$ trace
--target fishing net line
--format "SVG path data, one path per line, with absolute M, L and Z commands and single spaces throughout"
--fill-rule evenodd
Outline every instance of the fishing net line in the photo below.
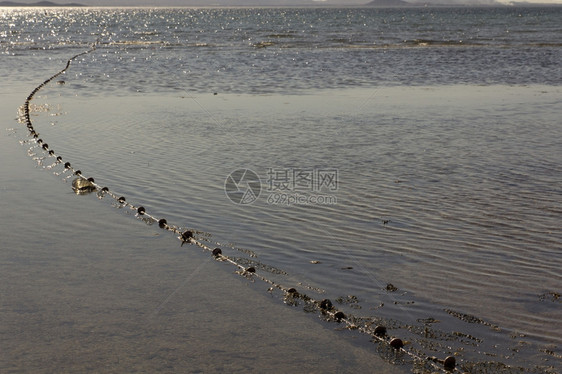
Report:
M 465 334 L 443 332 L 432 328 L 432 321 L 426 321 L 423 328 L 416 326 L 408 326 L 400 322 L 382 318 L 356 316 L 349 312 L 341 310 L 329 299 L 320 299 L 309 296 L 303 289 L 314 289 L 301 283 L 302 290 L 272 279 L 267 273 L 284 273 L 283 271 L 249 259 L 226 255 L 220 247 L 215 247 L 208 239 L 208 235 L 203 231 L 176 225 L 170 222 L 164 217 L 154 215 L 141 204 L 128 201 L 126 197 L 104 185 L 98 184 L 94 178 L 83 174 L 82 171 L 61 156 L 40 136 L 31 119 L 31 102 L 39 91 L 67 72 L 74 61 L 83 56 L 95 52 L 101 43 L 98 39 L 88 50 L 75 55 L 67 60 L 65 67 L 41 83 L 29 94 L 20 110 L 19 120 L 27 126 L 29 139 L 21 143 L 30 145 L 28 153 L 43 169 L 52 170 L 55 175 L 62 176 L 67 180 L 73 178 L 72 185 L 75 193 L 95 193 L 101 199 L 106 197 L 113 199 L 117 207 L 134 212 L 135 216 L 149 225 L 157 224 L 159 228 L 175 236 L 180 242 L 180 246 L 189 245 L 200 247 L 216 260 L 235 267 L 237 274 L 253 282 L 257 281 L 266 284 L 270 293 L 279 293 L 284 303 L 291 306 L 301 306 L 306 313 L 317 315 L 328 323 L 340 324 L 340 330 L 351 330 L 369 337 L 376 346 L 377 353 L 389 362 L 401 365 L 410 365 L 413 372 L 421 373 L 436 372 L 489 372 L 491 365 L 466 361 L 457 362 L 455 351 L 437 357 L 425 353 L 423 344 L 410 344 L 406 339 L 390 334 L 389 330 L 405 329 L 424 338 L 450 340 L 456 340 L 468 345 L 478 344 L 478 338 Z M 493 371 L 503 373 L 520 372 L 519 368 L 513 368 L 497 362 Z M 446 313 L 464 321 L 471 317 L 451 310 Z M 351 305 L 355 301 L 349 298 L 345 300 L 336 300 L 339 305 Z M 253 258 L 252 251 L 235 248 L 243 251 Z

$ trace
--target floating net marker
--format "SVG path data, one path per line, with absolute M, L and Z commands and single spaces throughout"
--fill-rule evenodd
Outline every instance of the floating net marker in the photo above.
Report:
M 63 171 L 53 173 L 59 175 L 70 173 L 64 179 L 75 177 L 72 185 L 76 193 L 86 193 L 95 192 L 100 199 L 107 196 L 115 200 L 119 208 L 127 208 L 136 212 L 136 216 L 150 224 L 157 222 L 159 227 L 176 235 L 182 245 L 187 244 L 195 245 L 206 251 L 218 261 L 230 264 L 237 268 L 238 274 L 252 280 L 257 279 L 270 286 L 269 291 L 276 289 L 282 292 L 286 304 L 296 306 L 303 301 L 308 312 L 315 312 L 328 321 L 343 324 L 346 329 L 355 330 L 363 334 L 370 336 L 373 342 L 385 345 L 392 349 L 396 355 L 404 355 L 416 362 L 427 364 L 434 370 L 447 373 L 454 372 L 460 372 L 456 366 L 456 360 L 454 356 L 449 356 L 444 359 L 426 356 L 404 348 L 405 344 L 399 337 L 388 336 L 386 327 L 382 325 L 372 327 L 372 323 L 365 322 L 365 318 L 356 317 L 337 309 L 329 299 L 317 300 L 299 291 L 295 288 L 285 286 L 266 277 L 258 272 L 254 266 L 245 266 L 235 259 L 222 253 L 221 248 L 212 248 L 194 236 L 194 230 L 183 228 L 169 224 L 165 218 L 159 218 L 152 215 L 141 205 L 137 206 L 131 203 L 123 196 L 115 193 L 107 187 L 97 184 L 94 178 L 83 175 L 82 171 L 73 167 L 71 163 L 62 159 L 39 135 L 33 125 L 30 115 L 30 102 L 41 89 L 65 72 L 77 58 L 95 51 L 100 41 L 96 41 L 89 50 L 78 54 L 70 58 L 63 69 L 46 80 L 34 89 L 26 99 L 20 114 L 20 121 L 26 124 L 29 134 L 32 139 L 27 142 L 32 144 L 27 153 L 41 166 L 46 169 L 51 169 L 58 165 L 63 165 Z M 49 158 L 54 158 L 54 162 L 46 166 L 42 162 Z M 38 156 L 38 152 L 42 152 L 42 156 Z

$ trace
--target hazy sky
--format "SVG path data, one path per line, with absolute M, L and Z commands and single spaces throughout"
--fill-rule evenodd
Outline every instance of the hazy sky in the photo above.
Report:
M 247 3 L 265 5 L 302 4 L 304 5 L 309 4 L 332 4 L 351 5 L 364 4 L 370 2 L 370 0 L 49 0 L 56 3 L 67 3 L 74 2 L 92 6 L 101 5 L 117 5 L 130 6 L 157 5 L 161 6 L 168 5 L 210 4 L 208 5 L 219 4 L 225 5 L 234 4 Z M 426 2 L 457 3 L 476 4 L 486 2 L 486 0 L 404 0 L 411 2 Z M 562 4 L 562 0 L 513 0 L 516 1 L 535 3 L 543 3 Z M 12 0 L 23 3 L 33 3 L 40 0 Z M 499 2 L 511 2 L 511 0 L 495 0 Z

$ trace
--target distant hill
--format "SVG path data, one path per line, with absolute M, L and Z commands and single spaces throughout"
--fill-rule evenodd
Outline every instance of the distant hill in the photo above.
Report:
M 392 7 L 403 6 L 415 6 L 420 4 L 414 4 L 406 1 L 400 0 L 374 0 L 366 4 L 368 6 Z
M 562 3 L 536 3 L 521 1 L 513 1 L 508 4 L 512 6 L 525 7 L 562 7 Z
M 367 4 L 367 6 L 392 7 L 402 7 L 406 6 L 410 7 L 423 6 L 494 6 L 505 6 L 507 5 L 496 0 L 410 0 L 406 1 L 402 0 L 374 0 Z
M 0 7 L 80 7 L 85 6 L 85 5 L 77 3 L 57 4 L 49 1 L 41 1 L 34 3 L 28 4 L 30 3 L 21 3 L 10 1 L 0 1 Z

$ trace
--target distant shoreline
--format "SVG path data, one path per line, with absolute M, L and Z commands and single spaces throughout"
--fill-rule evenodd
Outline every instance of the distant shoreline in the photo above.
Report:
M 241 3 L 236 5 L 225 5 L 215 4 L 211 5 L 195 4 L 187 4 L 182 6 L 154 5 L 147 5 L 137 6 L 113 4 L 109 5 L 97 5 L 93 7 L 104 7 L 113 8 L 117 7 L 136 8 L 156 7 L 161 8 L 205 7 L 214 8 L 242 8 L 246 7 L 251 8 L 351 8 L 423 8 L 427 7 L 444 8 L 491 8 L 498 7 L 502 8 L 519 7 L 562 7 L 562 4 L 515 2 L 508 4 L 501 3 L 481 4 L 450 4 L 440 3 L 436 0 L 435 2 L 417 3 L 412 3 L 400 0 L 377 0 L 364 4 L 349 5 L 325 4 L 298 4 L 292 5 L 288 4 L 276 5 L 267 5 L 243 4 L 241 0 Z M 21 3 L 13 1 L 0 1 L 0 7 L 92 7 L 92 6 L 79 3 L 70 3 L 60 4 L 49 1 L 40 1 L 33 3 Z
M 10 1 L 0 1 L 0 7 L 87 7 L 87 5 L 76 3 L 59 4 L 48 1 L 41 1 L 34 3 L 21 3 Z

